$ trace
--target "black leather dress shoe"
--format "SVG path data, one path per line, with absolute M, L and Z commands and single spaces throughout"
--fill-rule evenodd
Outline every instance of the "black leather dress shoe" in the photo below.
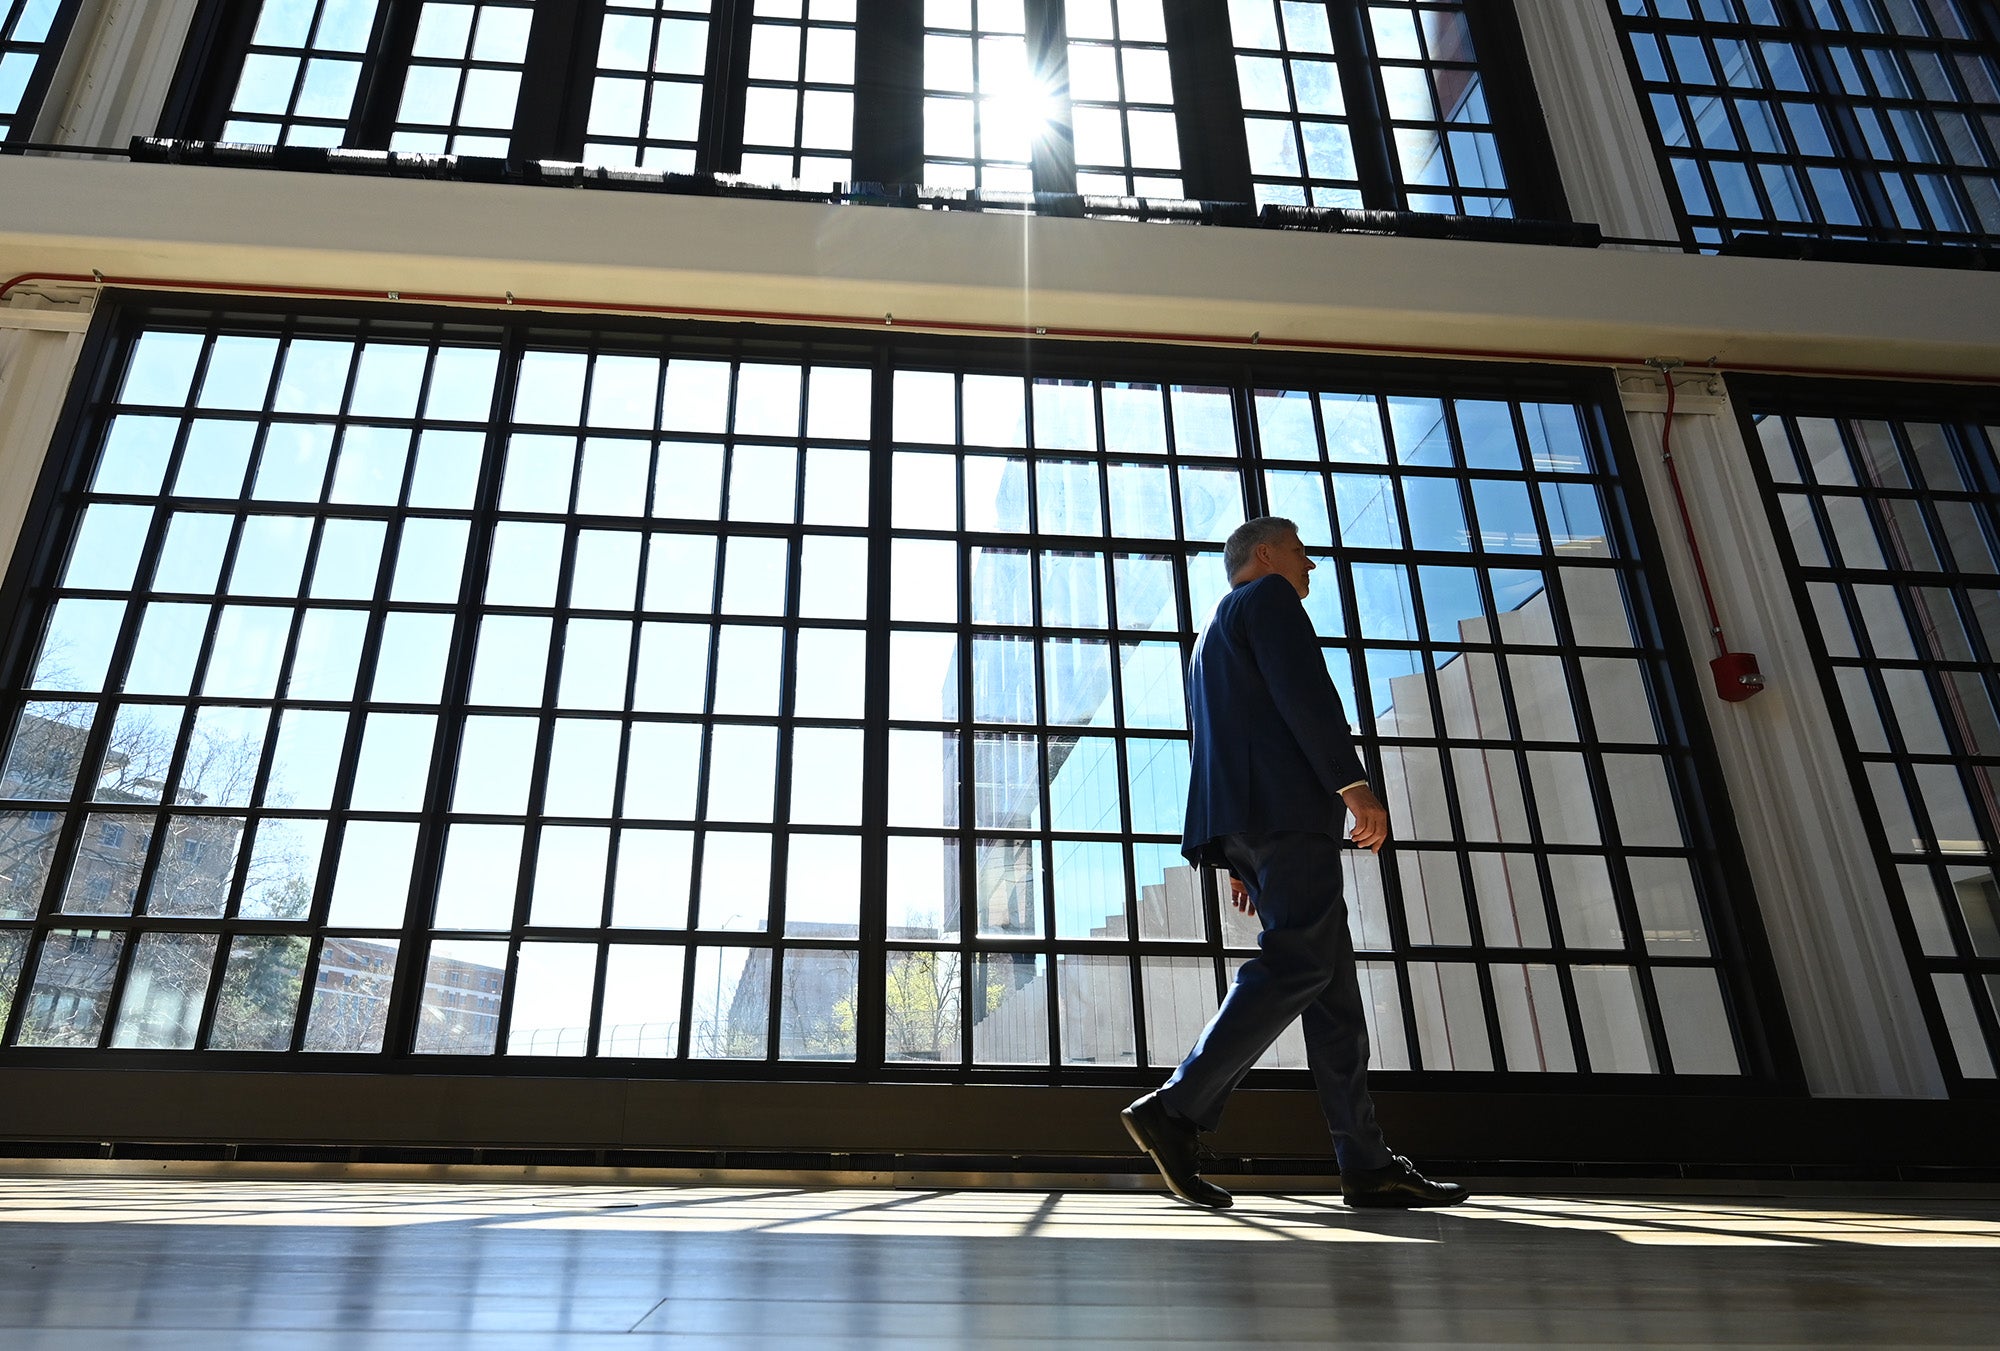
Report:
M 1350 1207 L 1409 1208 L 1450 1206 L 1466 1200 L 1470 1192 L 1459 1184 L 1433 1181 L 1425 1177 L 1404 1157 L 1392 1154 L 1390 1163 L 1380 1168 L 1342 1173 L 1342 1196 Z
M 1224 1209 L 1234 1204 L 1231 1193 L 1203 1179 L 1198 1175 L 1207 1151 L 1200 1145 L 1196 1126 L 1171 1114 L 1155 1094 L 1148 1094 L 1121 1111 L 1121 1119 L 1135 1142 L 1152 1160 L 1171 1191 L 1181 1199 L 1205 1208 Z

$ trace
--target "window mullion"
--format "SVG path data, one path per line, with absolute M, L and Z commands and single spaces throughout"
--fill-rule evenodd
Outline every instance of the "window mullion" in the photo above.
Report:
M 581 156 L 582 130 L 591 92 L 588 70 L 580 68 L 577 52 L 594 53 L 602 18 L 602 4 L 563 6 L 539 5 L 534 14 L 526 51 L 519 99 L 516 107 L 510 158 L 526 160 Z
M 1069 85 L 1066 24 L 1060 0 L 1026 0 L 1027 49 L 1029 69 L 1046 100 L 1048 118 L 1031 150 L 1035 192 L 1066 194 L 1076 192 L 1076 161 Z
M 1361 0 L 1330 0 L 1328 12 L 1350 124 L 1355 167 L 1365 205 L 1372 209 L 1407 210 L 1397 189 L 1385 98 L 1373 53 Z
M 1243 107 L 1233 64 L 1231 30 L 1226 0 L 1176 0 L 1164 7 L 1167 41 L 1186 196 L 1196 200 L 1249 202 L 1255 199 Z
M 852 175 L 855 181 L 916 184 L 923 179 L 923 0 L 872 0 L 857 10 L 856 61 L 856 112 Z
M 226 4 L 223 0 L 206 0 L 190 27 L 172 89 L 163 108 L 156 131 L 163 137 L 218 139 L 228 114 L 234 74 L 240 67 L 254 30 L 256 13 L 250 6 Z
M 600 2 L 581 6 L 573 22 L 567 26 L 565 60 L 561 65 L 551 61 L 545 68 L 550 76 L 561 79 L 565 92 L 548 125 L 547 152 L 551 158 L 582 162 L 591 108 L 596 90 L 597 57 L 604 28 L 604 5 Z M 530 61 L 536 61 L 536 41 L 531 37 Z M 533 96 L 524 88 L 524 100 Z
M 366 73 L 344 144 L 351 148 L 386 150 L 390 143 L 410 63 L 422 6 L 419 0 L 388 0 L 378 17 L 366 59 Z
M 735 4 L 717 5 L 710 22 L 707 74 L 700 125 L 697 173 L 739 173 L 742 160 L 754 4 L 749 0 L 738 0 Z
M 1505 0 L 1464 0 L 1463 9 L 1479 61 L 1480 78 L 1487 85 L 1489 114 L 1496 129 L 1496 147 L 1504 167 L 1518 216 L 1567 222 L 1572 219 L 1548 130 L 1547 119 L 1534 86 L 1533 72 L 1515 13 Z
M 456 613 L 456 632 L 439 700 L 433 756 L 413 862 L 410 895 L 429 900 L 408 905 L 401 930 L 396 967 L 382 1044 L 383 1054 L 400 1059 L 414 1052 L 434 939 L 431 913 L 441 877 L 448 834 L 447 821 L 470 694 L 479 623 L 521 361 L 525 343 L 521 329 L 511 327 L 501 339 L 480 478 L 477 485 Z M 385 599 L 392 583 L 386 567 L 380 585 Z M 361 737 L 355 734 L 349 755 L 358 755 Z M 343 780 L 351 778 L 351 767 L 344 767 Z M 330 890 L 330 883 L 321 884 L 322 896 Z

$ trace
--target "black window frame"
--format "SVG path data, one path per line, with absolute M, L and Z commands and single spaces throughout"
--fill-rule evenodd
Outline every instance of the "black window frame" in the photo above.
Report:
M 1268 509 L 1251 390 L 1325 388 L 1357 383 L 1389 394 L 1569 398 L 1587 410 L 1608 461 L 1588 472 L 1589 481 L 1607 490 L 1607 522 L 1628 549 L 1607 565 L 1638 582 L 1629 594 L 1630 619 L 1657 674 L 1667 771 L 1686 814 L 1687 849 L 1698 862 L 1711 947 L 1706 959 L 1653 954 L 1642 937 L 1629 887 L 1617 884 L 1624 944 L 1615 960 L 1655 969 L 1693 961 L 1718 973 L 1733 1017 L 1741 1074 L 1723 1077 L 1646 1074 L 1492 1072 L 1474 1080 L 1499 1087 L 1546 1090 L 1579 1084 L 1641 1094 L 1699 1090 L 1728 1096 L 1797 1088 L 1800 1074 L 1768 950 L 1765 946 L 1684 640 L 1674 622 L 1645 505 L 1616 484 L 1629 481 L 1632 456 L 1609 373 L 1566 368 L 1303 358 L 1281 354 L 1207 353 L 1132 345 L 1087 349 L 1049 348 L 1022 353 L 1019 343 L 780 329 L 597 319 L 589 327 L 617 349 L 662 345 L 675 350 L 734 353 L 736 359 L 800 359 L 800 353 L 820 353 L 837 362 L 864 359 L 876 373 L 876 424 L 872 432 L 876 510 L 867 535 L 884 543 L 896 533 L 880 506 L 888 480 L 892 437 L 879 399 L 896 370 L 929 369 L 1086 379 L 1179 380 L 1231 388 L 1252 510 Z M 472 1058 L 410 1054 L 422 984 L 409 975 L 414 961 L 399 962 L 399 987 L 383 1054 L 299 1053 L 307 1025 L 302 1013 L 292 1033 L 293 1054 L 9 1048 L 0 1062 L 54 1065 L 182 1065 L 188 1067 L 436 1070 L 507 1065 L 516 1073 L 664 1074 L 670 1077 L 881 1079 L 1083 1084 L 1139 1083 L 1155 1071 L 1063 1065 L 1054 1021 L 1050 1021 L 1051 1061 L 1040 1067 L 978 1066 L 966 1044 L 963 1065 L 884 1064 L 879 1020 L 881 963 L 863 961 L 862 1007 L 877 1009 L 858 1028 L 863 1050 L 854 1061 L 825 1066 L 781 1058 L 773 1047 L 752 1064 L 702 1059 L 624 1062 L 606 1053 L 580 1059 L 483 1055 Z M 380 324 L 391 334 L 495 334 L 515 352 L 534 334 L 578 334 L 574 319 L 366 305 L 318 305 L 306 316 L 280 302 L 208 305 L 114 292 L 101 310 L 56 445 L 93 446 L 106 401 L 114 398 L 121 364 L 112 359 L 151 316 L 173 326 L 214 332 L 351 332 Z M 5 586 L 9 612 L 24 613 L 40 609 L 51 569 L 60 568 L 89 454 L 52 454 Z M 36 936 L 19 961 L 21 986 L 7 1027 L 10 1037 L 25 1015 L 27 975 L 34 970 L 43 930 L 98 932 L 145 931 L 147 917 L 65 917 L 47 908 L 26 925 Z M 886 797 L 887 642 L 871 640 L 867 724 L 870 798 Z M 1480 964 L 1548 960 L 1511 947 L 1410 951 L 1404 939 L 1400 907 L 1391 906 L 1389 923 L 1397 934 L 1393 959 L 1400 969 L 1425 960 L 1471 960 Z M 1224 946 L 1215 879 L 1202 878 L 1206 932 L 1201 954 L 1225 961 L 1244 948 Z M 864 893 L 882 875 L 885 832 L 879 806 L 864 818 Z M 1467 1084 L 1466 1071 L 1385 1072 L 1387 1085 Z M 1184 954 L 1186 947 L 1127 935 L 1113 950 L 1128 954 L 1135 976 L 1144 953 Z M 418 885 L 437 876 L 444 850 L 442 831 L 433 824 L 419 855 Z M 34 657 L 38 624 L 14 629 L 5 655 L 11 672 Z M 864 910 L 859 940 L 862 951 L 880 956 L 896 941 Z M 1642 1007 L 1656 1052 L 1664 1056 L 1669 1043 L 1648 981 Z M 71 850 L 89 822 L 87 799 L 74 797 L 61 848 Z M 422 906 L 410 906 L 403 919 L 402 943 L 424 942 L 430 927 Z M 886 596 L 890 581 L 889 548 L 874 548 L 870 592 Z M 177 931 L 234 933 L 239 919 L 172 921 Z M 1406 1042 L 1417 1045 L 1416 1016 L 1406 980 L 1399 978 Z M 490 546 L 491 527 L 474 536 L 466 576 L 475 579 L 482 550 Z M 1060 956 L 1066 945 L 1047 932 L 1021 949 Z M 454 662 L 451 687 L 462 691 L 471 661 L 469 645 Z M 799 940 L 768 931 L 751 942 L 776 950 Z M 951 628 L 964 636 L 989 627 L 962 612 Z M 436 768 L 425 801 L 440 805 L 447 785 Z M 338 940 L 320 922 L 311 935 L 318 961 L 323 944 Z M 1288 1072 L 1258 1073 L 1257 1081 L 1277 1085 L 1297 1082 Z M 494 395 L 496 409 L 511 399 L 505 366 Z M 213 1019 L 220 979 L 209 987 L 203 1026 Z M 871 606 L 868 630 L 887 629 L 891 619 Z M 477 611 L 476 591 L 463 591 L 457 614 Z M 489 468 L 480 500 L 491 502 L 497 472 Z M 1572 1018 L 1572 1047 L 1581 1058 L 1584 1041 Z M 349 749 L 341 773 L 350 782 L 356 751 Z M 321 906 L 332 860 L 321 859 Z M 978 829 L 966 822 L 951 829 L 971 841 Z M 119 959 L 120 979 L 133 960 L 130 945 Z M 1353 609 L 1352 587 L 1342 582 L 1343 606 Z M 463 694 L 447 697 L 446 709 L 463 709 Z M 1489 1024 L 1495 1017 L 1490 989 L 1483 995 Z M 515 916 L 512 942 L 522 941 L 522 915 Z M 1626 847 L 1611 839 L 1604 851 L 1621 854 Z M 961 933 L 960 946 L 975 956 L 970 936 Z M 383 607 L 386 591 L 378 591 L 370 612 Z M 963 726 L 969 735 L 976 720 L 968 709 Z M 1524 847 L 1539 858 L 1548 852 L 1538 844 Z M 806 949 L 835 941 L 805 939 Z M 1180 643 L 1192 641 L 1184 618 Z M 39 823 L 43 808 L 24 809 Z M 1588 952 L 1567 960 L 1592 962 Z
M 1879 182 L 1883 175 L 1924 169 L 1926 163 L 1906 157 L 1886 160 L 1870 153 L 1868 136 L 1853 107 L 1925 106 L 1924 94 L 1900 99 L 1856 93 L 1842 85 L 1839 71 L 1859 44 L 1884 47 L 1906 46 L 1984 58 L 2000 72 L 2000 12 L 1981 0 L 1958 0 L 1959 10 L 1972 30 L 1968 39 L 1904 36 L 1892 28 L 1869 32 L 1812 22 L 1804 0 L 1753 0 L 1772 8 L 1781 26 L 1632 15 L 1623 0 L 1605 0 L 1620 36 L 1620 46 L 1684 246 L 1691 251 L 1833 257 L 1843 260 L 1990 268 L 1994 232 L 1910 228 L 1896 223 L 1895 208 Z M 1784 220 L 1770 208 L 1770 190 L 1763 182 L 1750 183 L 1764 214 L 1756 221 L 1717 210 L 1698 216 L 1690 210 L 1650 90 L 1679 100 L 1690 87 L 1675 79 L 1649 84 L 1635 40 L 1678 36 L 1708 43 L 1717 34 L 1730 43 L 1782 42 L 1799 53 L 1803 91 L 1764 81 L 1765 59 L 1758 55 L 1760 82 L 1740 92 L 1763 94 L 1770 102 L 1799 101 L 1811 104 L 1832 153 L 1807 157 L 1799 148 L 1798 132 L 1773 111 L 1773 125 L 1784 147 L 1776 153 L 1747 150 L 1742 118 L 1734 108 L 1724 112 L 1735 148 L 1726 152 L 1732 161 L 1780 166 L 1796 180 L 1796 189 L 1814 209 L 1814 219 Z M 1853 226 L 1831 221 L 1810 181 L 1809 168 L 1831 166 L 1863 219 Z M 1685 128 L 1686 154 L 1713 205 L 1721 201 L 1705 152 L 1693 148 L 1694 130 Z M 1984 118 L 1990 154 L 2000 151 L 2000 105 Z M 1931 166 L 1949 175 L 1954 167 L 1948 156 Z M 2000 179 L 2000 157 L 1988 163 L 1988 175 Z M 1672 75 L 1671 56 L 1659 57 Z
M 2000 547 L 2000 393 L 1975 388 L 1888 382 L 1835 385 L 1804 378 L 1731 376 L 1730 393 L 1860 813 L 1863 834 L 1879 868 L 1885 897 L 1926 1026 L 1952 1097 L 2000 1098 L 2000 1075 L 1965 1075 L 1936 983 L 1938 977 L 1962 977 L 1989 1064 L 2000 1070 L 2000 951 L 1982 953 L 1963 913 L 1943 897 L 1950 856 L 1941 849 L 1893 848 L 1870 776 L 1871 766 L 1896 783 L 1920 838 L 1938 838 L 1917 770 L 1933 768 L 1959 780 L 1985 853 L 1968 866 L 1991 869 L 2000 858 L 2000 813 L 1974 789 L 1976 767 L 1989 784 L 2000 775 L 2000 756 L 1968 750 L 1969 725 L 1938 714 L 1944 750 L 1913 749 L 1884 672 L 1913 678 L 1944 709 L 1960 696 L 1945 683 L 1962 676 L 2000 704 L 2000 634 L 1977 623 L 1972 591 L 1986 591 L 2000 607 L 2000 577 L 1952 558 L 1938 511 L 1939 503 L 1959 506 L 1998 559 Z M 1807 445 L 1788 419 L 1837 424 L 1854 482 L 1819 483 Z M 1855 594 L 1858 586 L 1895 593 L 1896 620 L 1912 629 L 1911 656 L 1875 653 L 1871 617 Z M 1892 439 L 1902 484 L 1866 484 L 1857 475 L 1859 426 L 1877 423 Z M 1907 423 L 1946 428 L 1942 452 L 1965 486 L 1941 489 L 1925 478 L 1903 427 Z M 1898 565 L 1899 529 L 1908 523 L 1922 529 L 1921 552 L 1959 567 Z M 1856 566 L 1841 557 L 1842 531 L 1857 531 L 1885 566 Z M 1929 874 L 1933 907 L 1920 923 L 1907 895 L 1906 872 Z M 1847 652 L 1835 655 L 1819 614 L 1824 603 L 1850 631 Z M 1925 645 L 1956 626 L 1969 654 L 1956 659 Z M 1867 698 L 1870 729 L 1865 747 L 1852 710 L 1856 698 Z M 1789 476 L 1780 480 L 1766 435 L 1783 441 Z M 1802 532 L 1825 561 L 1803 560 L 1797 540 Z M 1839 523 L 1829 513 L 1829 499 L 1853 508 Z M 1949 605 L 1940 618 L 1928 605 Z M 1844 690 L 1843 672 L 1856 683 Z
M 1185 200 L 1248 203 L 1256 199 L 1231 39 L 1228 0 L 1169 0 L 1164 14 Z M 924 187 L 924 0 L 869 0 L 858 6 L 851 183 Z M 1460 0 L 1473 36 L 1516 219 L 1567 222 L 1571 217 L 1511 0 Z M 594 3 L 538 9 L 509 160 L 581 160 L 603 7 Z M 158 128 L 165 139 L 219 140 L 257 7 L 204 0 Z M 741 167 L 754 0 L 720 0 L 712 7 L 708 70 L 722 75 L 706 81 L 695 174 L 734 174 Z M 1367 211 L 1404 212 L 1407 203 L 1395 180 L 1393 147 L 1365 18 L 1366 0 L 1326 0 L 1340 28 L 1340 63 L 1353 117 Z M 421 0 L 382 0 L 347 148 L 386 150 Z M 1068 120 L 1067 36 L 1060 0 L 1025 0 L 1028 47 L 1062 111 L 1054 132 L 1036 146 L 1031 175 L 1037 194 L 1074 195 L 1076 170 Z

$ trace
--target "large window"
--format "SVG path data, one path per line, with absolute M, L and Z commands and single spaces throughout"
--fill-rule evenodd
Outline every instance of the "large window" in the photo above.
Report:
M 1910 958 L 1947 1062 L 1960 1080 L 1994 1080 L 2000 1039 L 2000 889 L 1994 869 L 2000 850 L 2000 552 L 2000 408 L 1938 394 L 1839 398 L 1809 387 L 1757 386 L 1747 400 L 1764 453 L 1774 523 L 1786 544 L 1818 646 L 1830 702 L 1841 715 L 1856 786 Z
M 1369 206 L 1454 214 L 1516 215 L 1472 21 L 1478 7 L 1458 0 L 1425 0 L 1421 3 L 1299 3 L 1295 0 L 1230 0 L 1230 20 L 1258 202 L 1350 208 Z
M 1013 194 L 1036 192 L 1555 218 L 1564 214 L 1509 9 L 1495 0 L 1182 0 L 902 0 L 865 6 L 842 0 L 612 0 L 549 7 L 526 0 L 268 0 L 261 4 L 215 8 L 182 73 L 182 97 L 166 120 L 166 133 L 244 142 L 537 158 L 677 172 L 728 173 L 822 189 L 858 180 Z
M 80 0 L 0 0 L 0 143 L 29 139 L 63 45 L 80 4 Z
M 0 997 L 10 1055 L 98 1047 L 423 1057 L 580 1057 L 756 1072 L 916 1075 L 1156 1073 L 1179 1058 L 1256 934 L 1177 853 L 1188 767 L 1184 661 L 1224 582 L 1220 542 L 1249 513 L 1288 513 L 1323 560 L 1310 608 L 1395 822 L 1396 849 L 1346 865 L 1383 1069 L 1768 1076 L 1692 740 L 1592 381 L 1554 373 L 1221 367 L 1184 353 L 1011 353 L 993 346 L 905 347 L 849 335 L 570 332 L 403 312 L 356 318 L 128 312 L 108 355 L 30 583 L 0 747 Z M 1295 1040 L 1265 1063 L 1302 1064 Z
M 1991 5 L 1968 0 L 1700 0 L 1614 0 L 1660 151 L 1671 171 L 1689 241 L 1713 249 L 1744 235 L 1790 235 L 1900 243 L 1972 244 L 2000 233 L 2000 29 Z

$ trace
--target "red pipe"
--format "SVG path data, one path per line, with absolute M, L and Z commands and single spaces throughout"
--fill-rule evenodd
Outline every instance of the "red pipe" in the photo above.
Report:
M 1661 434 L 1661 455 L 1667 469 L 1707 611 L 1712 633 L 1720 656 L 1728 656 L 1730 652 L 1702 554 L 1694 532 L 1691 516 L 1671 449 L 1671 436 L 1675 414 L 1676 388 L 1671 367 L 1661 370 L 1666 389 L 1666 412 Z
M 287 297 L 390 301 L 452 305 L 864 327 L 888 326 L 938 332 L 1029 338 L 1040 337 L 1185 344 L 1243 348 L 1258 347 L 1371 355 L 1410 355 L 1426 357 L 1613 366 L 1644 366 L 1644 357 L 1588 353 L 1353 342 L 1216 334 L 1022 325 L 845 314 L 597 302 L 433 292 L 219 282 L 184 279 L 72 274 L 28 273 L 0 283 L 0 304 L 17 288 L 29 282 L 82 283 L 156 289 Z M 2000 375 L 1939 374 L 1852 367 L 1819 367 L 1717 362 L 1710 368 L 1758 374 L 1940 382 L 2000 386 Z

